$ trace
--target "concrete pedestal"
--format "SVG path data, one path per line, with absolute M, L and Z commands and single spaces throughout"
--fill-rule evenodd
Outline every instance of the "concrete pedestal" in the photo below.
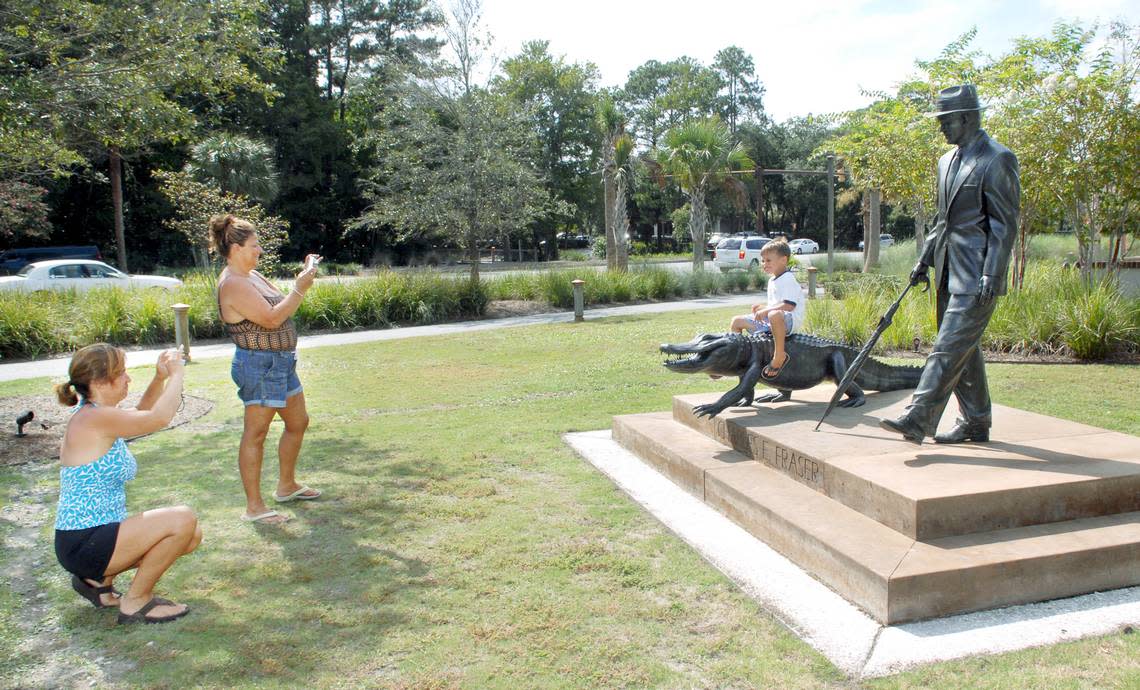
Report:
M 681 486 L 739 524 L 881 622 L 890 624 L 1140 584 L 1140 438 L 995 405 L 990 444 L 915 446 L 877 427 L 878 419 L 900 414 L 910 391 L 869 395 L 863 408 L 835 410 L 818 433 L 813 430 L 834 388 L 826 386 L 796 393 L 790 402 L 727 410 L 715 419 L 698 419 L 692 412 L 693 406 L 717 399 L 717 394 L 676 396 L 672 412 L 614 417 L 613 438 Z M 949 410 L 942 424 L 947 427 L 957 410 Z

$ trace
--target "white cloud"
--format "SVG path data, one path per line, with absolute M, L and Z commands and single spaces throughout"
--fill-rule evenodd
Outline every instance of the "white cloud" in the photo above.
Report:
M 577 62 L 592 61 L 600 68 L 603 86 L 623 85 L 630 71 L 650 59 L 666 61 L 686 54 L 708 65 L 719 49 L 735 44 L 753 56 L 758 75 L 766 88 L 765 106 L 777 121 L 798 115 L 839 111 L 863 106 L 870 101 L 859 90 L 889 90 L 914 71 L 914 60 L 935 58 L 943 47 L 974 26 L 979 27 L 975 47 L 992 55 L 1004 51 L 1015 35 L 1044 35 L 1057 19 L 1127 17 L 1140 20 L 1140 10 L 1135 1 L 1099 0 L 1018 0 L 1001 4 L 986 0 L 960 0 L 956 3 L 894 0 L 854 0 L 844 3 L 815 0 L 745 2 L 738 0 L 696 4 L 689 0 L 584 0 L 546 3 L 523 0 L 484 0 L 484 23 L 496 38 L 496 49 L 503 57 L 516 53 L 524 40 L 549 39 L 551 52 Z

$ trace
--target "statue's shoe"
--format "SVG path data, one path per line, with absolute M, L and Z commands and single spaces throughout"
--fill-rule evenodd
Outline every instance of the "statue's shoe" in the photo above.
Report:
M 989 427 L 975 423 L 971 423 L 959 418 L 952 429 L 946 433 L 934 435 L 934 442 L 942 444 L 951 444 L 971 442 L 985 443 L 989 441 Z
M 905 440 L 916 444 L 921 445 L 926 434 L 914 421 L 905 414 L 896 419 L 882 419 L 879 423 L 880 427 L 891 432 L 901 434 Z

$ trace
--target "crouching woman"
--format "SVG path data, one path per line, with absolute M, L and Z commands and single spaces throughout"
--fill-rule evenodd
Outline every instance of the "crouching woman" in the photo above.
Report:
M 135 409 L 117 407 L 127 396 L 130 378 L 126 371 L 124 351 L 101 342 L 81 349 L 71 359 L 68 381 L 54 387 L 60 404 L 76 407 L 67 424 L 60 452 L 60 493 L 55 530 L 55 549 L 60 563 L 72 576 L 72 588 L 98 608 L 118 607 L 118 623 L 158 623 L 172 620 L 188 614 L 189 608 L 154 595 L 155 584 L 176 559 L 195 550 L 203 536 L 195 513 L 185 506 L 149 510 L 127 517 L 125 483 L 135 477 L 137 464 L 124 439 L 157 431 L 169 424 L 180 406 L 184 372 L 183 362 L 175 350 L 160 354 L 155 375 Z M 121 596 L 112 586 L 116 576 L 132 568 L 137 570 L 127 592 Z

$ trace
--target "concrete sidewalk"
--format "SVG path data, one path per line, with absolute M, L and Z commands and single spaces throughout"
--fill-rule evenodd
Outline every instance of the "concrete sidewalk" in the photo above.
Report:
M 470 332 L 492 329 L 569 322 L 573 321 L 573 312 L 553 313 L 422 326 L 304 336 L 299 339 L 298 349 Z M 585 310 L 587 320 L 635 314 L 710 309 L 738 305 L 748 305 L 766 300 L 764 292 L 725 295 L 673 302 L 661 302 Z M 7 381 L 40 377 L 65 378 L 70 360 L 69 355 L 51 359 L 5 364 L 0 364 L 0 381 Z M 230 343 L 191 346 L 193 361 L 232 356 L 235 347 Z M 167 348 L 127 351 L 127 367 L 135 367 L 153 364 L 162 350 Z

